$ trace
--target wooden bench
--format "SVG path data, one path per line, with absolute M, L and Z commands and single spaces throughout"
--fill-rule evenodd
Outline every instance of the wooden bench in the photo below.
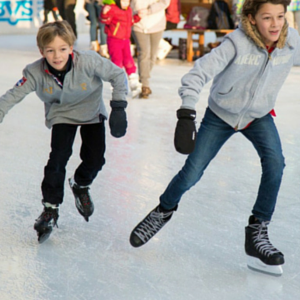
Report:
M 193 46 L 194 42 L 197 42 L 199 46 L 198 53 L 200 56 L 204 55 L 205 35 L 205 33 L 211 32 L 215 33 L 217 37 L 222 37 L 229 33 L 233 31 L 233 29 L 226 29 L 216 30 L 208 29 L 204 30 L 192 29 L 188 29 L 181 28 L 177 29 L 173 29 L 172 31 L 183 31 L 187 33 L 187 61 L 192 62 L 195 55 Z M 198 39 L 195 39 L 194 35 L 198 35 Z
M 183 31 L 187 32 L 187 61 L 192 62 L 195 55 L 193 47 L 193 42 L 197 42 L 199 46 L 197 50 L 197 55 L 204 55 L 205 33 L 208 32 L 214 32 L 217 37 L 222 37 L 234 30 L 229 29 L 227 30 L 214 30 L 206 29 L 208 30 L 180 29 L 174 29 L 171 31 Z M 191 10 L 194 6 L 200 6 L 205 8 L 210 9 L 212 5 L 212 0 L 181 0 L 181 13 L 186 20 Z M 232 1 L 230 0 L 223 0 L 228 3 L 230 9 L 231 11 Z M 198 35 L 198 39 L 194 38 Z

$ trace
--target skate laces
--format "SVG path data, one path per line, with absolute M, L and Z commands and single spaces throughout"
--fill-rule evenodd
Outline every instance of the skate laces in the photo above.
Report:
M 53 226 L 56 226 L 58 228 L 57 222 L 58 218 L 58 208 L 51 208 L 45 207 L 43 212 L 42 213 L 40 217 L 41 218 L 46 222 L 49 223 L 52 219 L 53 221 Z
M 145 243 L 147 241 L 159 231 L 166 223 L 169 220 L 173 213 L 173 211 L 167 212 L 168 213 L 160 212 L 159 208 L 157 208 L 157 209 L 153 211 L 147 216 L 145 220 L 141 222 L 141 223 L 135 231 L 134 233 Z
M 269 256 L 280 253 L 280 251 L 275 248 L 271 243 L 269 240 L 267 229 L 267 224 L 268 226 L 269 222 L 263 222 L 260 224 L 252 224 L 248 226 L 256 230 L 253 234 L 253 241 L 256 247 L 260 253 L 269 257 Z
M 89 194 L 89 190 L 90 188 L 88 186 L 82 187 L 78 185 L 76 183 L 72 186 L 71 186 L 75 194 L 78 195 L 79 198 L 82 205 L 85 206 L 90 206 L 91 204 L 91 199 Z

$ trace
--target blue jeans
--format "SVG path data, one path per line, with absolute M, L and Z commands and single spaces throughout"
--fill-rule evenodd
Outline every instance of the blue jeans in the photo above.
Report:
M 273 117 L 269 114 L 259 119 L 255 119 L 247 128 L 240 131 L 236 131 L 212 112 L 208 107 L 207 109 L 198 132 L 195 150 L 188 157 L 183 167 L 179 172 L 172 180 L 165 191 L 160 197 L 160 203 L 163 208 L 168 209 L 174 208 L 179 202 L 183 194 L 200 180 L 204 171 L 210 162 L 216 155 L 225 142 L 234 134 L 238 132 L 242 133 L 254 146 L 261 160 L 262 172 L 261 180 L 256 201 L 253 208 L 252 212 L 255 217 L 261 220 L 270 221 L 275 208 L 277 197 L 281 182 L 283 171 L 285 165 L 279 135 L 273 120 Z
M 99 27 L 100 31 L 100 45 L 104 45 L 108 43 L 106 41 L 107 37 L 104 31 L 105 27 L 105 24 L 104 24 L 99 21 L 99 17 L 102 9 L 102 6 L 97 3 L 97 1 L 93 2 L 95 3 L 87 3 L 85 4 L 85 8 L 88 12 L 89 13 L 90 25 L 90 37 L 91 41 L 96 41 L 98 40 L 97 35 L 97 26 Z

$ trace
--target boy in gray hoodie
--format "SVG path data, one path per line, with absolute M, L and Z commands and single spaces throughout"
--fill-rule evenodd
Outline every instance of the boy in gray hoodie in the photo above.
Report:
M 150 240 L 171 218 L 178 205 L 183 194 L 200 180 L 204 171 L 226 141 L 235 133 L 241 133 L 252 143 L 260 158 L 262 170 L 262 175 L 257 197 L 246 230 L 245 250 L 248 257 L 248 267 L 257 270 L 278 275 L 282 274 L 281 266 L 284 262 L 284 255 L 272 245 L 268 238 L 267 227 L 273 214 L 285 164 L 280 139 L 273 119 L 275 102 L 278 93 L 293 66 L 300 64 L 300 39 L 297 31 L 289 27 L 285 19 L 285 13 L 290 0 L 246 0 L 243 7 L 241 23 L 235 31 L 227 35 L 221 45 L 196 61 L 191 71 L 182 78 L 182 85 L 179 90 L 182 101 L 182 105 L 177 112 L 178 121 L 175 132 L 174 146 L 178 152 L 189 155 L 181 171 L 173 178 L 164 192 L 160 197 L 160 204 L 147 215 L 133 230 L 130 237 L 130 243 L 135 247 L 141 246 Z M 195 107 L 202 87 L 213 78 L 208 101 L 208 107 L 197 133 L 194 121 L 196 117 Z
M 109 81 L 113 88 L 110 104 L 112 109 L 109 119 L 111 134 L 115 137 L 122 137 L 126 134 L 127 123 L 125 109 L 127 105 L 126 97 L 127 93 L 126 75 L 122 69 L 93 51 L 80 52 L 72 49 L 76 38 L 71 27 L 67 21 L 57 21 L 52 23 L 47 23 L 40 28 L 37 35 L 37 45 L 43 57 L 24 68 L 22 78 L 15 86 L 0 97 L 0 123 L 8 111 L 28 94 L 35 91 L 38 97 L 44 102 L 46 123 L 47 128 L 52 128 L 51 145 L 51 151 L 48 162 L 44 169 L 44 176 L 41 187 L 43 196 L 42 202 L 44 210 L 34 224 L 34 228 L 37 232 L 39 242 L 45 241 L 52 231 L 53 226 L 57 224 L 59 205 L 63 202 L 66 165 L 72 153 L 72 149 L 77 129 L 79 126 L 82 142 L 80 153 L 81 163 L 76 170 L 73 177 L 69 179 L 70 186 L 74 194 L 76 207 L 87 222 L 95 209 L 89 191 L 89 187 L 105 163 L 105 129 L 104 122 L 108 117 L 102 96 L 103 88 L 103 81 Z

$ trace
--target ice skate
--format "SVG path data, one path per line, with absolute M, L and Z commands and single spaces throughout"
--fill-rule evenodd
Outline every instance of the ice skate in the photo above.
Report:
M 110 57 L 108 49 L 107 44 L 103 44 L 105 45 L 100 45 L 100 49 L 99 52 L 101 56 L 109 59 Z
M 247 264 L 250 269 L 261 272 L 276 276 L 282 275 L 283 271 L 281 266 L 284 264 L 284 255 L 278 250 L 273 246 L 269 240 L 267 228 L 268 222 L 260 222 L 256 220 L 254 216 L 250 216 L 249 221 L 249 225 L 245 229 L 246 236 L 245 245 L 245 250 L 248 257 L 248 262 Z
M 132 98 L 134 98 L 138 96 L 141 93 L 142 89 L 142 85 L 139 81 L 139 77 L 138 74 L 134 73 L 133 73 L 128 76 L 129 81 L 129 85 L 131 92 Z
M 90 47 L 90 49 L 98 53 L 99 53 L 100 49 L 100 46 L 98 41 L 92 41 Z
M 73 177 L 69 179 L 69 183 L 75 198 L 75 204 L 78 211 L 84 218 L 87 222 L 89 221 L 89 217 L 93 214 L 94 210 L 94 205 L 92 201 L 91 197 L 89 193 L 89 186 L 80 186 L 75 182 Z
M 59 216 L 58 212 L 59 210 L 57 205 L 55 205 L 45 202 L 41 201 L 44 206 L 44 210 L 43 211 L 36 221 L 34 225 L 34 229 L 37 231 L 38 239 L 39 243 L 42 243 L 48 239 L 51 233 L 54 226 L 58 227 L 57 225 L 57 221 Z
M 159 205 L 149 213 L 133 230 L 130 236 L 130 244 L 134 247 L 139 247 L 143 245 L 149 241 L 171 218 L 174 212 L 177 208 L 177 206 L 172 210 L 168 211 L 164 211 Z
M 167 41 L 165 39 L 161 39 L 159 45 L 157 53 L 157 57 L 159 60 L 163 60 L 169 53 L 172 49 L 173 48 L 171 44 Z

